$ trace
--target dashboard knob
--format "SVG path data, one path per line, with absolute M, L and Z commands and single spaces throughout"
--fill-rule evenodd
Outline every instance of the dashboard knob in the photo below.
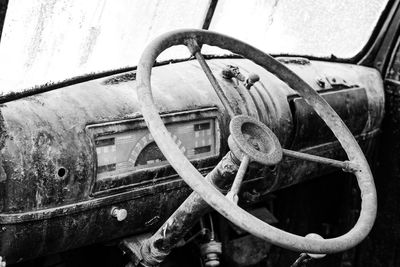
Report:
M 250 73 L 245 82 L 245 87 L 248 89 L 250 89 L 254 84 L 255 83 L 259 81 L 260 79 L 259 75 L 258 75 L 254 73 Z
M 117 219 L 117 221 L 122 221 L 126 219 L 127 215 L 127 211 L 126 209 L 122 209 L 115 207 L 114 206 L 111 210 L 111 216 Z
M 245 78 L 241 73 L 238 66 L 231 65 L 227 65 L 222 71 L 221 73 L 223 78 L 228 79 L 236 78 L 240 81 L 244 82 L 245 80 Z

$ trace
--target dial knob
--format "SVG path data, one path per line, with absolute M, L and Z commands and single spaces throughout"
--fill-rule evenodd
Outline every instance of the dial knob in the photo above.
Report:
M 250 89 L 254 84 L 255 83 L 259 81 L 260 79 L 259 75 L 258 75 L 254 73 L 250 73 L 245 82 L 245 87 L 248 89 Z
M 127 211 L 126 209 L 122 209 L 115 207 L 114 206 L 111 210 L 111 216 L 117 219 L 117 221 L 122 221 L 126 219 L 127 215 Z

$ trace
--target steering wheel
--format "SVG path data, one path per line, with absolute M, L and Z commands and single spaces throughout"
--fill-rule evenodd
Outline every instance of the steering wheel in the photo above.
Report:
M 367 236 L 373 225 L 376 215 L 377 203 L 376 192 L 372 174 L 364 155 L 354 137 L 341 119 L 326 101 L 300 77 L 275 59 L 261 51 L 237 39 L 214 32 L 202 30 L 186 29 L 169 32 L 162 35 L 149 44 L 143 53 L 137 68 L 137 94 L 143 116 L 151 133 L 159 148 L 172 166 L 184 181 L 196 192 L 213 208 L 237 226 L 262 239 L 278 246 L 292 250 L 311 253 L 326 254 L 343 251 L 355 246 Z M 322 239 L 298 236 L 276 228 L 260 220 L 239 207 L 234 201 L 228 199 L 203 177 L 184 155 L 173 140 L 160 117 L 153 100 L 150 81 L 152 68 L 156 59 L 160 53 L 169 47 L 182 44 L 187 46 L 190 51 L 197 59 L 231 117 L 235 117 L 235 114 L 217 81 L 200 52 L 200 47 L 204 44 L 219 47 L 240 55 L 254 62 L 273 74 L 293 88 L 310 105 L 329 127 L 336 137 L 347 154 L 349 161 L 344 162 L 284 149 L 279 153 L 280 145 L 274 147 L 271 158 L 260 162 L 267 164 L 274 164 L 282 158 L 281 152 L 285 155 L 328 164 L 343 168 L 352 173 L 356 176 L 361 193 L 362 202 L 360 216 L 354 227 L 344 235 L 329 239 Z M 234 118 L 236 128 L 231 126 L 231 133 L 237 129 L 241 130 L 244 123 L 256 123 L 261 131 L 267 127 L 254 119 L 247 119 L 242 116 L 238 119 Z M 238 172 L 243 174 L 249 161 L 254 160 L 251 155 L 245 154 Z M 240 139 L 240 134 L 235 133 L 236 139 Z M 271 131 L 266 130 L 269 135 L 273 135 Z M 235 178 L 233 186 L 238 183 Z M 244 146 L 239 141 L 239 146 Z M 272 140 L 278 140 L 272 136 Z

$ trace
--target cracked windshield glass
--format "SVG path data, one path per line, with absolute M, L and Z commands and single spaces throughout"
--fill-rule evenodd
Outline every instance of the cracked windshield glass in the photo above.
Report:
M 56 0 L 25 1 L 23 6 L 16 0 L 10 0 L 0 43 L 0 93 L 4 95 L 13 92 L 19 92 L 79 76 L 136 66 L 143 49 L 154 37 L 171 30 L 185 28 L 202 28 L 211 2 L 202 0 L 154 0 L 142 1 L 124 0 L 118 1 L 104 0 L 98 1 Z M 330 58 L 351 58 L 361 51 L 367 42 L 387 2 L 380 0 L 303 1 L 299 0 L 256 0 L 252 1 L 238 0 L 219 0 L 208 29 L 236 37 L 273 55 L 300 55 Z M 180 47 L 166 50 L 158 60 L 175 59 L 189 57 L 187 49 Z M 205 52 L 213 54 L 226 54 L 226 52 L 215 48 L 207 48 Z

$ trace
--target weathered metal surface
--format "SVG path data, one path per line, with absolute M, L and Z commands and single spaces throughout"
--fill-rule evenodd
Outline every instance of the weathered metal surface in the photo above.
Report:
M 3 103 L 0 108 L 0 147 L 1 151 L 0 186 L 0 255 L 10 256 L 10 262 L 80 246 L 112 239 L 141 231 L 148 231 L 168 217 L 188 194 L 189 190 L 183 185 L 179 177 L 169 171 L 169 179 L 153 182 L 141 188 L 130 187 L 129 179 L 112 181 L 115 191 L 105 191 L 100 195 L 92 195 L 95 179 L 96 161 L 93 143 L 86 127 L 95 124 L 135 119 L 139 117 L 138 103 L 131 88 L 136 82 L 129 73 L 124 79 L 118 77 L 107 83 L 114 76 L 85 82 Z M 288 86 L 252 62 L 241 59 L 214 59 L 207 62 L 216 75 L 227 65 L 237 65 L 243 74 L 256 73 L 262 78 L 248 91 L 242 86 L 215 75 L 231 102 L 245 114 L 255 114 L 274 131 L 283 146 L 288 147 L 291 143 L 295 130 L 293 118 L 287 98 L 295 94 Z M 219 125 L 221 129 L 221 151 L 227 152 L 228 115 L 195 61 L 190 61 L 154 68 L 153 83 L 155 101 L 163 113 L 215 107 L 219 110 Z M 315 90 L 321 90 L 316 80 L 329 75 L 340 76 L 366 90 L 368 101 L 368 120 L 360 136 L 365 139 L 362 143 L 367 150 L 375 139 L 371 133 L 378 129 L 383 115 L 383 102 L 382 85 L 377 71 L 363 67 L 312 61 L 306 65 L 288 64 L 292 69 L 311 84 Z M 243 194 L 240 198 L 247 202 L 259 201 L 269 192 L 318 176 L 332 170 L 314 163 L 288 160 L 273 170 L 250 169 L 243 185 Z M 134 205 L 128 211 L 127 222 L 132 223 L 132 228 L 119 226 L 109 214 L 111 207 L 117 203 Z M 308 151 L 313 154 L 334 158 L 338 155 L 339 147 L 330 145 L 322 140 L 320 146 Z M 105 232 L 96 239 L 97 232 L 81 232 L 79 238 L 74 235 L 78 225 L 96 229 L 101 226 Z M 168 171 L 163 169 L 155 173 L 149 173 L 149 177 L 162 178 Z M 163 202 L 165 206 L 154 211 L 153 203 Z M 139 215 L 135 209 L 152 214 L 147 217 Z M 59 240 L 48 246 L 44 247 L 47 240 Z M 246 92 L 253 101 L 246 101 L 243 97 Z M 306 153 L 309 147 L 298 148 Z M 203 165 L 213 166 L 212 161 Z M 249 178 L 255 179 L 252 183 L 247 182 Z M 91 215 L 97 219 L 88 220 Z M 162 192 L 170 190 L 171 194 Z M 210 171 L 205 167 L 204 172 Z
M 4 142 L 2 157 L 4 173 L 7 177 L 2 183 L 6 194 L 2 195 L 4 211 L 20 212 L 57 206 L 83 200 L 88 198 L 93 179 L 95 167 L 95 159 L 92 142 L 84 128 L 89 124 L 134 118 L 138 117 L 137 102 L 131 95 L 130 88 L 127 84 L 109 85 L 102 85 L 103 79 L 39 95 L 29 97 L 3 105 L 1 110 L 4 120 L 3 134 Z M 173 85 L 176 89 L 176 96 L 161 91 L 158 96 L 165 111 L 174 111 L 189 110 L 204 107 L 213 106 L 217 99 L 207 92 L 207 86 L 203 83 L 197 93 L 189 92 L 182 76 L 178 76 L 177 82 L 180 86 Z M 166 70 L 160 76 L 160 83 L 162 88 L 171 88 L 173 83 L 163 81 L 170 81 L 170 71 Z M 58 170 L 62 167 L 66 169 L 66 175 L 58 178 Z M 196 69 L 192 67 L 186 75 L 195 76 Z M 184 75 L 178 66 L 176 74 Z
M 20 223 L 1 225 L 0 232 L 0 253 L 6 257 L 8 263 L 13 263 L 48 254 L 59 252 L 100 242 L 104 242 L 130 235 L 136 234 L 147 230 L 153 228 L 164 220 L 185 198 L 190 193 L 189 189 L 181 184 L 175 185 L 172 191 L 170 186 L 163 186 L 157 190 L 157 194 L 146 195 L 138 198 L 128 198 L 120 202 L 114 202 L 107 204 L 103 201 L 100 206 L 94 207 L 83 212 L 73 213 L 66 213 L 57 217 L 53 216 L 45 220 L 27 221 Z M 120 208 L 126 209 L 128 215 L 124 221 L 119 222 L 109 214 L 114 205 Z
M 291 149 L 297 149 L 331 141 L 335 141 L 335 137 L 330 130 L 312 109 L 302 98 L 297 97 L 289 101 L 291 102 L 296 128 Z M 335 110 L 353 133 L 355 135 L 361 134 L 365 127 L 369 116 L 368 109 L 368 99 L 364 88 L 354 88 L 352 89 L 347 89 L 337 92 L 333 91 L 324 93 L 322 95 Z
M 16 109 L 3 109 L 2 113 L 5 118 L 3 132 L 4 143 L 2 147 L 1 161 L 4 177 L 0 186 L 4 190 L 2 195 L 3 205 L 3 212 L 11 213 L 36 210 L 76 202 L 91 188 L 87 178 L 92 176 L 94 170 L 93 166 L 94 158 L 91 147 L 91 142 L 81 127 L 68 127 L 68 120 L 74 120 L 74 115 L 65 118 L 60 112 L 48 113 L 49 106 L 45 107 L 45 103 L 41 102 L 40 97 L 30 97 L 17 104 Z M 52 108 L 56 107 L 58 103 L 52 103 Z M 34 108 L 37 104 L 43 108 Z M 33 101 L 36 105 L 30 105 Z
M 76 163 L 78 158 L 76 146 L 82 146 L 80 153 L 89 159 L 80 163 L 87 174 L 81 174 L 86 183 L 87 177 L 93 176 L 94 160 L 89 141 L 83 129 L 87 124 L 133 118 L 138 116 L 137 104 L 130 94 L 128 83 L 103 86 L 103 79 L 85 83 L 7 103 L 1 109 L 6 125 L 2 128 L 5 147 L 14 158 L 23 155 L 30 155 L 31 159 L 42 152 L 37 150 L 35 155 L 31 154 L 35 146 L 35 141 L 31 136 L 36 136 L 36 144 L 40 145 L 42 149 L 47 149 L 50 157 L 59 161 L 58 165 L 52 164 L 47 168 L 55 168 L 51 175 L 48 169 L 45 174 L 53 180 L 59 165 L 68 171 L 63 180 L 66 190 L 62 188 L 46 194 L 52 199 L 58 199 L 58 204 L 47 205 L 36 203 L 33 197 L 25 201 L 27 191 L 31 191 L 40 198 L 40 189 L 36 190 L 34 186 L 28 185 L 33 179 L 25 174 L 26 169 L 34 169 L 37 173 L 42 166 L 30 165 L 27 157 L 11 160 L 7 160 L 7 153 L 2 154 L 3 162 L 3 169 L 13 170 L 12 175 L 24 175 L 20 185 L 9 185 L 10 188 L 18 188 L 23 199 L 19 202 L 20 207 L 10 207 L 17 202 L 18 193 L 4 193 L 3 198 L 4 209 L 19 211 L 34 209 L 68 203 L 65 199 L 66 192 L 74 195 L 70 197 L 70 201 L 75 201 L 86 198 L 77 191 L 76 166 L 63 157 L 68 157 Z M 186 69 L 191 78 L 196 78 L 195 62 L 181 63 L 192 67 L 181 68 L 178 64 L 169 66 L 170 71 L 180 72 L 179 76 L 174 76 L 175 85 L 170 81 L 164 86 L 162 82 L 164 75 L 170 76 L 165 67 L 161 67 L 163 74 L 155 75 L 155 86 L 157 87 L 157 79 L 162 92 L 155 94 L 164 110 L 177 110 L 214 105 L 218 106 L 219 101 L 210 89 L 206 81 L 200 77 L 196 80 L 197 90 L 188 81 L 184 82 L 182 78 Z M 282 143 L 287 145 L 286 139 L 290 138 L 293 130 L 290 110 L 284 94 L 289 95 L 291 90 L 269 75 L 252 64 L 239 59 L 243 64 L 240 69 L 247 69 L 251 66 L 255 72 L 264 74 L 263 82 L 257 84 L 250 91 L 256 98 L 262 94 L 267 94 L 257 102 L 258 109 L 264 110 L 262 113 L 266 122 L 275 132 Z M 376 99 L 383 99 L 373 94 L 374 98 L 368 98 L 368 110 L 371 115 L 380 105 Z M 185 101 L 166 101 L 164 97 L 160 97 L 161 93 L 168 96 L 175 93 L 180 95 Z M 379 121 L 373 121 L 362 132 L 377 128 Z M 17 164 L 22 161 L 28 168 L 19 165 L 15 169 L 9 164 Z M 351 72 L 352 68 L 340 65 L 343 72 Z M 376 72 L 371 72 L 369 79 L 377 78 Z M 177 88 L 167 94 L 165 88 Z M 232 60 L 222 60 L 215 63 L 222 65 L 224 61 L 230 62 Z M 68 150 L 62 151 L 59 147 L 61 143 Z M 8 184 L 16 183 L 15 179 L 8 179 Z M 376 89 L 376 87 L 366 87 L 368 92 Z M 222 130 L 226 124 L 222 118 L 221 126 Z M 234 92 L 230 92 L 235 99 L 239 97 Z M 267 90 L 262 88 L 265 84 L 269 85 Z M 359 77 L 358 73 L 354 70 L 353 75 Z M 296 124 L 307 123 L 307 119 Z M 56 136 L 56 140 L 52 140 L 52 135 Z M 227 86 L 225 81 L 220 84 Z M 263 106 L 268 106 L 267 112 Z M 45 164 L 43 161 L 35 164 Z M 69 192 L 73 187 L 75 192 Z M 5 199 L 10 203 L 5 205 Z M 317 61 L 315 68 L 319 68 Z M 265 116 L 272 117 L 267 120 Z M 30 144 L 26 144 L 30 138 Z M 188 89 L 189 83 L 192 88 Z M 243 102 L 239 102 L 241 107 Z M 59 151 L 55 152 L 58 147 Z M 73 186 L 68 183 L 72 182 Z

